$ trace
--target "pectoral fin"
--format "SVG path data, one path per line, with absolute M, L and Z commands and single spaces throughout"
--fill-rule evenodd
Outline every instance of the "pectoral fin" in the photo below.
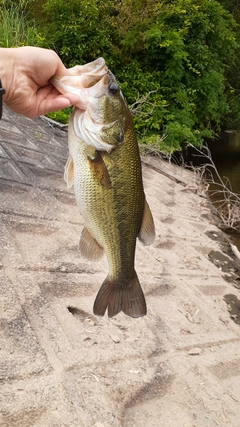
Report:
M 140 231 L 138 235 L 139 240 L 145 245 L 147 246 L 152 244 L 154 240 L 155 236 L 155 228 L 153 218 L 148 204 L 145 199 L 144 213 L 143 211 L 143 214 L 142 223 Z
M 81 234 L 79 245 L 80 251 L 82 255 L 83 256 L 88 259 L 92 261 L 97 261 L 103 257 L 104 251 L 103 249 L 89 231 L 84 227 Z
M 88 155 L 88 159 L 90 163 L 90 167 L 93 175 L 96 180 L 105 188 L 111 188 L 111 182 L 109 174 L 106 166 L 100 152 L 96 150 L 95 149 L 94 154 Z
M 72 157 L 69 155 L 67 162 L 65 166 L 64 173 L 64 179 L 67 184 L 67 187 L 70 188 L 74 183 L 74 165 Z

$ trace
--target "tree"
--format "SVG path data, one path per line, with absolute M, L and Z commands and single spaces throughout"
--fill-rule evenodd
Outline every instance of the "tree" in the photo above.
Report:
M 240 78 L 238 61 L 240 42 L 240 33 L 236 21 L 228 10 L 224 8 L 221 3 L 230 4 L 229 0 L 179 0 L 112 0 L 22 0 L 25 6 L 29 3 L 29 11 L 39 23 L 38 40 L 42 46 L 54 48 L 59 54 L 67 66 L 89 62 L 101 55 L 105 58 L 110 69 L 115 73 L 124 94 L 134 113 L 134 120 L 140 141 L 149 144 L 158 142 L 161 149 L 171 152 L 182 147 L 186 144 L 201 145 L 205 137 L 212 137 L 222 125 L 229 126 L 239 122 L 240 128 L 240 94 L 237 89 Z
M 129 19 L 129 27 L 117 25 L 125 57 L 129 54 L 129 62 L 120 73 L 120 80 L 127 74 L 131 87 L 134 81 L 134 90 L 127 85 L 126 92 L 129 98 L 133 100 L 129 92 L 135 92 L 143 93 L 143 85 L 150 90 L 158 89 L 148 101 L 156 104 L 155 113 L 147 123 L 138 124 L 142 131 L 145 126 L 145 139 L 150 143 L 159 133 L 165 135 L 164 144 L 168 150 L 172 151 L 189 142 L 195 145 L 201 144 L 204 137 L 213 135 L 214 131 L 218 131 L 223 118 L 230 109 L 227 99 L 228 87 L 226 77 L 229 68 L 234 67 L 234 54 L 237 48 L 234 31 L 235 23 L 232 17 L 217 1 L 211 0 L 171 0 L 173 1 L 151 2 L 151 16 L 150 9 L 146 19 L 138 22 L 135 15 L 132 23 Z M 118 19 L 126 23 L 121 14 L 128 16 L 127 10 L 135 11 L 142 7 L 147 16 L 146 9 L 150 7 L 148 2 L 122 0 L 119 12 Z

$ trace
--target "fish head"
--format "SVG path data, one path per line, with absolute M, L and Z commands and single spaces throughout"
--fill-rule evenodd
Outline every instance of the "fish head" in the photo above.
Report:
M 88 110 L 95 123 L 100 125 L 99 128 L 99 136 L 104 142 L 109 144 L 112 148 L 115 147 L 123 142 L 126 123 L 126 114 L 127 106 L 116 79 L 114 75 L 109 71 L 92 89 L 91 98 L 89 104 Z
M 69 69 L 71 75 L 60 77 L 54 77 L 51 81 L 56 88 L 62 93 L 71 92 L 78 95 L 80 101 L 76 105 L 70 120 L 70 125 L 73 127 L 75 135 L 88 145 L 92 146 L 97 150 L 110 152 L 114 148 L 123 142 L 126 123 L 126 116 L 127 106 L 118 85 L 116 78 L 108 68 L 103 58 L 100 58 L 88 64 L 81 66 L 77 66 Z

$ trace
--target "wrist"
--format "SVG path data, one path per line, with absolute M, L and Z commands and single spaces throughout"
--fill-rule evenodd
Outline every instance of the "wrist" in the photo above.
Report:
M 2 87 L 5 91 L 5 94 L 1 94 L 3 95 L 3 101 L 6 102 L 8 97 L 9 97 L 11 90 L 14 70 L 14 66 L 15 48 L 0 48 L 0 76 Z
M 2 98 L 5 93 L 5 89 L 3 88 L 2 87 L 1 78 L 0 81 L 0 120 L 2 117 Z

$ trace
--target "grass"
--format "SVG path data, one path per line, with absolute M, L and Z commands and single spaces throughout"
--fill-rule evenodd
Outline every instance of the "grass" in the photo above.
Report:
M 21 5 L 13 4 L 9 5 L 10 2 L 2 2 L 0 5 L 0 47 L 10 48 L 11 47 L 17 47 L 27 45 L 38 45 L 38 39 L 37 30 L 33 22 L 29 22 L 29 20 L 24 9 L 21 8 Z

